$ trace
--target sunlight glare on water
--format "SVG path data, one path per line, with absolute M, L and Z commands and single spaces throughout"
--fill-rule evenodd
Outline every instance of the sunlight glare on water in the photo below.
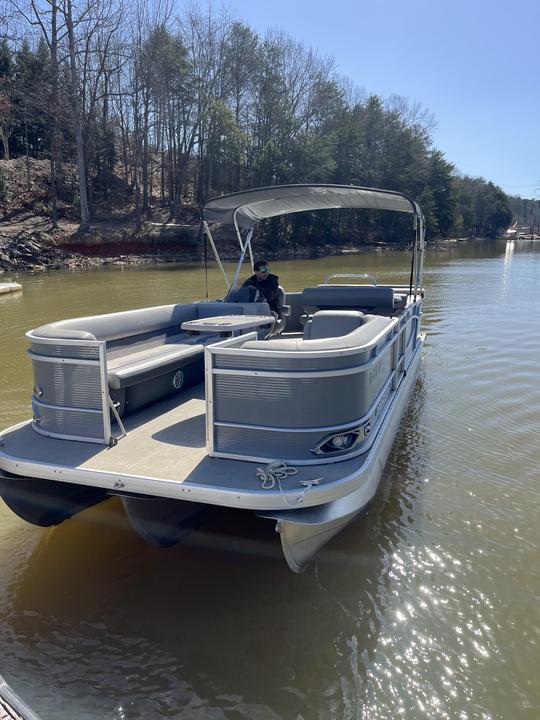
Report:
M 243 720 L 384 720 L 389 719 L 534 720 L 540 716 L 538 677 L 540 638 L 538 545 L 540 386 L 538 380 L 540 288 L 540 248 L 491 242 L 459 245 L 448 251 L 430 251 L 426 260 L 424 322 L 427 339 L 415 391 L 386 468 L 385 477 L 374 503 L 299 576 L 287 570 L 272 524 L 237 511 L 224 511 L 180 545 L 165 551 L 146 546 L 131 530 L 118 500 L 110 500 L 55 528 L 45 530 L 28 525 L 0 506 L 0 612 L 1 672 L 44 720 Z M 163 266 L 14 276 L 24 287 L 23 295 L 0 299 L 2 326 L 0 408 L 3 428 L 28 417 L 32 381 L 23 332 L 42 323 L 66 317 L 195 299 L 204 295 L 204 271 L 196 267 Z M 331 272 L 369 272 L 382 281 L 407 282 L 408 259 L 400 253 L 368 253 L 354 256 L 271 263 L 284 286 L 292 291 L 319 282 Z M 211 270 L 209 297 L 222 295 L 219 274 Z

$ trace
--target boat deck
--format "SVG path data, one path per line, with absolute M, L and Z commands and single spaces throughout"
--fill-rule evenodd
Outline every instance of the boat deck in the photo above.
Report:
M 344 481 L 349 474 L 357 475 L 368 454 L 347 461 L 322 465 L 296 467 L 297 473 L 281 481 L 281 485 L 269 490 L 262 489 L 256 471 L 263 463 L 209 457 L 206 450 L 204 382 L 177 396 L 157 403 L 124 419 L 127 434 L 113 447 L 84 442 L 61 440 L 38 435 L 28 421 L 3 432 L 0 447 L 0 468 L 14 474 L 103 487 L 119 493 L 140 493 L 230 506 L 264 510 L 290 508 L 300 501 L 305 506 L 327 502 L 343 492 L 330 491 L 330 486 Z M 306 491 L 301 483 L 319 478 L 317 486 Z

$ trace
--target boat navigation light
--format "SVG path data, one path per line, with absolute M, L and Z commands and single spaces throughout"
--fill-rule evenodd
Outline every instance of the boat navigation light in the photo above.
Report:
M 336 449 L 345 449 L 348 445 L 351 439 L 350 435 L 335 435 L 328 443 Z
M 341 454 L 349 450 L 365 437 L 361 427 L 352 429 L 347 432 L 342 431 L 323 438 L 311 451 L 313 453 L 317 455 L 324 455 Z

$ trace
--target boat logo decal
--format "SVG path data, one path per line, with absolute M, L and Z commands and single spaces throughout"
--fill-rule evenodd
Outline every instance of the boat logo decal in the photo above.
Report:
M 173 378 L 173 385 L 174 389 L 179 390 L 182 388 L 184 380 L 184 375 L 182 371 L 178 370 L 175 374 Z

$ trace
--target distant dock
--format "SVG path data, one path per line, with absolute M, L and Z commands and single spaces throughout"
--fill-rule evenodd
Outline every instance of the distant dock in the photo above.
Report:
M 11 282 L 0 282 L 0 295 L 9 293 L 18 292 L 22 291 L 22 287 L 19 283 Z

